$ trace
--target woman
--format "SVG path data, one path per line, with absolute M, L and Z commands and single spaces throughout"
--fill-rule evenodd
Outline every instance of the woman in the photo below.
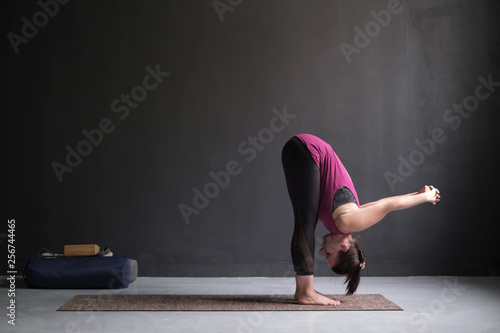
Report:
M 335 273 L 346 276 L 347 294 L 351 296 L 356 290 L 360 280 L 361 271 L 365 266 L 365 258 L 363 252 L 353 238 L 351 233 L 361 231 L 376 224 L 389 212 L 409 208 L 427 202 L 435 204 L 440 200 L 439 190 L 431 186 L 425 186 L 418 192 L 405 195 L 386 198 L 360 206 L 357 194 L 350 176 L 331 146 L 316 136 L 307 134 L 293 136 L 285 145 L 282 152 L 282 161 L 288 189 L 293 208 L 295 223 L 291 247 L 296 283 L 295 299 L 302 304 L 338 305 L 340 302 L 327 297 L 315 291 L 313 287 L 314 255 L 315 240 L 314 235 L 316 224 L 319 219 L 331 233 L 325 236 L 320 252 L 324 255 L 330 267 Z

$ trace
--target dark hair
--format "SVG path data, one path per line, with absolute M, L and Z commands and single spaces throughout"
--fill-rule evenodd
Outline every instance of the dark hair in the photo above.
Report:
M 360 248 L 356 240 L 351 240 L 349 248 L 346 252 L 339 251 L 337 262 L 337 264 L 331 268 L 337 274 L 342 275 L 346 275 L 346 278 L 343 284 L 347 284 L 346 289 L 346 295 L 351 295 L 355 293 L 359 284 L 361 276 L 361 271 L 364 267 L 365 259 L 363 252 Z

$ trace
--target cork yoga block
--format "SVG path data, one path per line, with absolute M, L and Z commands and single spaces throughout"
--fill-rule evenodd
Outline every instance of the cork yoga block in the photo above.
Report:
M 98 245 L 94 244 L 81 244 L 79 245 L 64 245 L 64 256 L 92 256 L 97 254 L 100 252 L 100 248 Z

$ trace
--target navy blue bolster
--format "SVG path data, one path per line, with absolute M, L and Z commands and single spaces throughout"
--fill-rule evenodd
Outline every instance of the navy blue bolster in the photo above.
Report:
M 131 276 L 131 265 L 129 259 L 123 256 L 109 257 L 70 257 L 54 258 L 32 257 L 26 266 L 24 276 L 29 288 L 70 289 L 110 289 L 127 288 L 130 282 Z

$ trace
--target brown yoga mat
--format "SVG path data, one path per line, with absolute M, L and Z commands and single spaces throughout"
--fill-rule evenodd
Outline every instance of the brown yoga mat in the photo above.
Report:
M 380 294 L 356 294 L 351 296 L 339 295 L 328 295 L 334 299 L 338 300 L 342 303 L 337 306 L 301 305 L 294 300 L 293 295 L 157 295 L 139 294 L 141 295 L 76 295 L 65 304 L 58 309 L 58 311 L 402 311 L 403 309 Z

